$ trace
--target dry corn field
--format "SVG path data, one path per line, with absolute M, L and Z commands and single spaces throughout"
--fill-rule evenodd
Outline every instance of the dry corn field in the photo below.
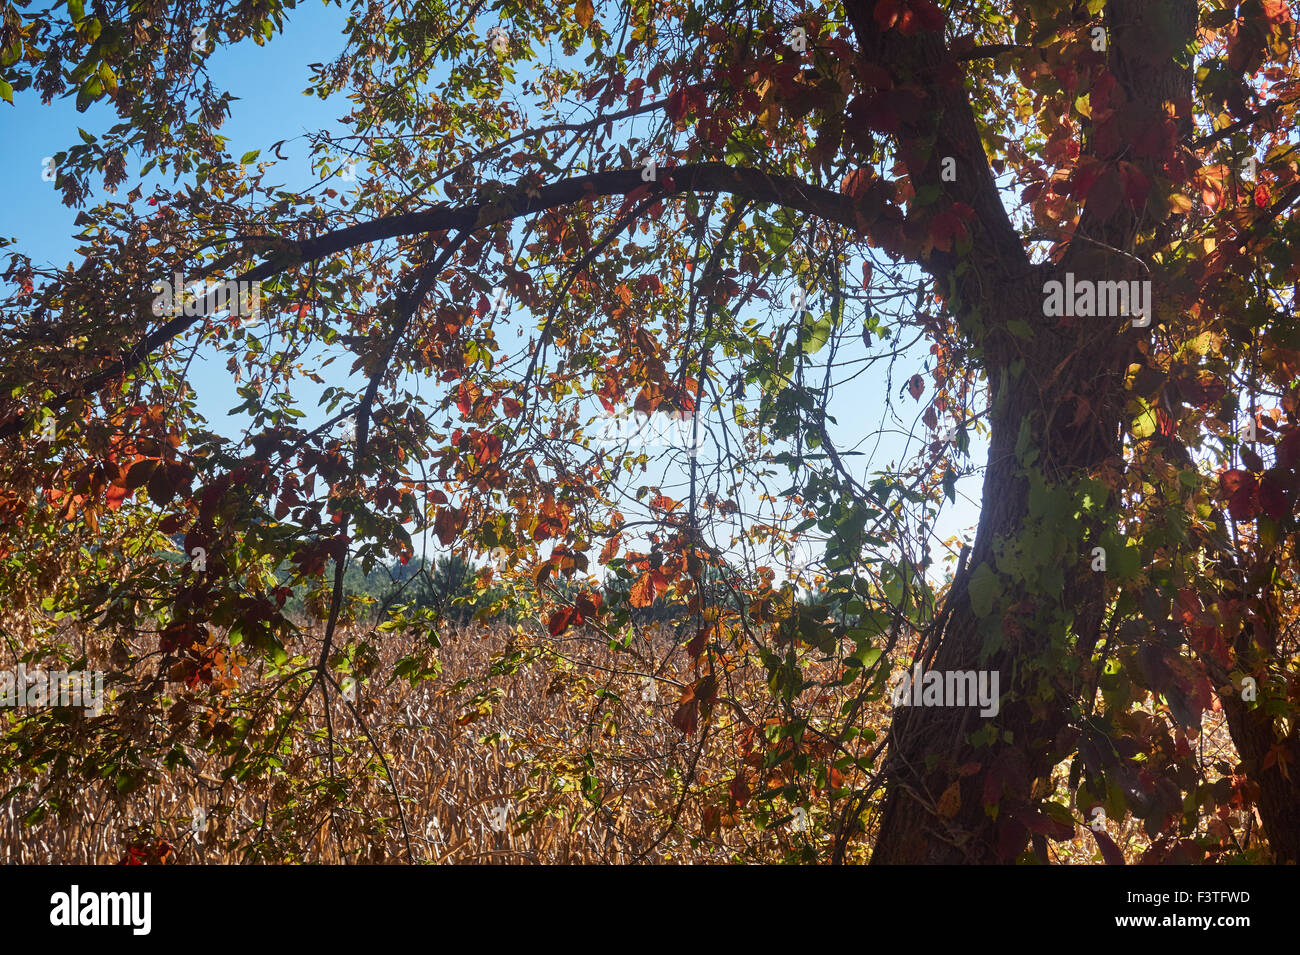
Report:
M 237 863 L 241 862 L 543 864 L 711 863 L 825 859 L 831 830 L 851 810 L 861 818 L 842 858 L 866 861 L 879 794 L 856 805 L 844 793 L 874 789 L 873 775 L 851 767 L 834 779 L 840 798 L 831 801 L 830 786 L 803 790 L 798 808 L 785 798 L 774 798 L 760 824 L 736 807 L 756 808 L 756 795 L 788 783 L 754 748 L 755 736 L 778 715 L 759 665 L 736 665 L 722 677 L 718 701 L 690 737 L 673 723 L 682 687 L 692 680 L 693 663 L 669 628 L 639 631 L 628 647 L 615 650 L 593 633 L 528 642 L 528 628 L 470 625 L 448 634 L 430 656 L 442 672 L 422 681 L 370 679 L 352 695 L 362 722 L 335 696 L 327 720 L 317 691 L 309 695 L 276 770 L 263 779 L 223 779 L 221 762 L 195 748 L 194 767 L 150 765 L 150 783 L 124 796 L 107 780 L 78 787 L 61 811 L 24 823 L 29 804 L 20 794 L 0 807 L 0 861 L 7 863 Z M 1203 766 L 1235 761 L 1220 714 L 1212 713 L 1202 731 Z M 1052 842 L 1053 861 L 1081 864 L 1100 861 L 1093 841 L 1081 824 L 1073 841 Z M 847 690 L 832 687 L 809 701 L 810 726 L 829 719 L 848 701 Z M 1110 822 L 1107 829 L 1134 861 L 1148 846 L 1139 824 Z M 856 725 L 884 739 L 889 709 L 878 700 L 861 710 Z M 1243 816 L 1234 823 L 1210 822 L 1224 838 L 1248 841 L 1256 820 Z M 488 672 L 506 650 L 538 655 L 513 672 Z M 399 638 L 373 672 L 391 674 Z M 1060 768 L 1051 785 L 1063 791 L 1069 768 Z M 829 750 L 813 741 L 806 747 L 813 759 Z M 873 749 L 844 744 L 858 757 Z M 6 793 L 20 779 L 0 779 Z

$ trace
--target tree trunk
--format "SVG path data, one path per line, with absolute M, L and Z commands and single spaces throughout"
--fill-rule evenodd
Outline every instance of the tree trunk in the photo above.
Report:
M 1277 742 L 1273 727 L 1273 716 L 1263 707 L 1250 708 L 1237 696 L 1229 694 L 1220 696 L 1234 745 L 1238 752 L 1243 772 L 1259 787 L 1256 800 L 1274 863 L 1300 865 L 1300 780 L 1293 776 L 1289 779 L 1286 773 L 1295 774 L 1300 766 L 1300 741 L 1294 732 L 1286 739 Z M 1266 770 L 1263 765 L 1276 740 L 1288 765 L 1275 757 Z
M 1119 424 L 1123 401 L 1123 372 L 1133 355 L 1132 338 L 1112 320 L 1091 319 L 1085 326 L 1042 330 L 1028 346 L 990 351 L 987 364 L 993 400 L 990 444 L 980 520 L 967 566 L 951 586 L 947 624 L 917 655 L 925 671 L 996 670 L 1003 699 L 996 716 L 981 717 L 978 707 L 901 707 L 896 710 L 885 770 L 888 786 L 873 864 L 982 864 L 1014 861 L 1030 840 L 1031 825 L 1042 825 L 1034 807 L 1033 781 L 1049 778 L 1053 766 L 1074 751 L 1068 716 L 1078 688 L 1055 661 L 1067 653 L 1087 662 L 1097 641 L 1105 603 L 1104 576 L 1090 570 L 1090 528 L 1084 539 L 1070 541 L 1060 563 L 1065 580 L 1058 606 L 1025 591 L 1015 580 L 998 574 L 1000 646 L 981 662 L 989 621 L 982 627 L 970 600 L 970 577 L 983 564 L 997 572 L 1000 542 L 1020 539 L 1031 525 L 1051 533 L 1051 521 L 1030 520 L 1028 471 L 1039 471 L 1050 487 L 1119 462 Z M 1017 316 L 1042 327 L 1042 274 L 1028 278 L 1014 298 Z M 1028 469 L 1017 458 L 1023 424 L 1028 430 L 1028 445 L 1039 453 Z M 972 745 L 968 737 L 992 724 L 999 735 L 984 745 Z M 1076 415 L 1079 400 L 1086 401 L 1090 414 Z M 1016 361 L 1025 363 L 1018 378 L 1012 376 Z M 956 785 L 959 801 L 943 795 Z
M 999 713 L 985 721 L 974 707 L 904 707 L 896 711 L 885 769 L 888 788 L 873 859 L 875 863 L 981 863 L 1014 861 L 1033 836 L 1052 828 L 1035 810 L 1035 784 L 1075 748 L 1068 720 L 1078 689 L 1065 670 L 1085 670 L 1097 642 L 1105 603 L 1104 575 L 1090 572 L 1085 538 L 1100 528 L 1085 526 L 1059 555 L 1059 598 L 1026 584 L 1034 569 L 1003 573 L 999 562 L 1011 542 L 1025 541 L 1028 530 L 1059 536 L 1069 518 L 1030 515 L 1030 474 L 1034 471 L 1048 489 L 1109 466 L 1122 467 L 1119 439 L 1124 400 L 1124 370 L 1140 356 L 1127 320 L 1092 318 L 1073 323 L 1044 318 L 1043 286 L 1048 270 L 1043 266 L 991 293 L 978 294 L 979 321 L 959 311 L 959 325 L 976 331 L 993 399 L 990 448 L 980 521 L 968 565 L 949 591 L 949 616 L 941 632 L 929 636 L 920 658 L 926 670 L 989 670 L 998 673 L 1002 697 Z M 1174 54 L 1195 36 L 1195 0 L 1154 5 L 1142 0 L 1110 0 L 1105 7 L 1109 68 L 1131 103 L 1130 116 L 1161 123 L 1172 104 L 1181 137 L 1191 138 L 1190 72 Z M 1070 231 L 1073 237 L 1051 277 L 1109 281 L 1151 278 L 1129 253 L 1149 211 L 1123 205 L 1101 212 L 1089 205 Z M 970 584 L 975 573 L 998 595 L 992 615 L 981 622 L 972 606 Z M 976 263 L 975 272 L 992 276 L 1016 270 L 1004 252 Z M 871 27 L 857 4 L 846 7 L 867 52 L 874 52 Z M 998 198 L 986 182 L 970 203 L 986 226 L 996 218 L 985 206 Z M 949 129 L 960 129 L 968 114 L 937 93 Z M 1028 342 L 1013 338 L 1006 323 L 1019 319 L 1030 325 Z M 1028 448 L 1038 453 L 1031 463 L 1017 457 Z M 917 56 L 933 62 L 936 52 L 922 48 Z M 1157 172 L 1151 161 L 1142 160 L 1144 172 Z M 968 738 L 982 729 L 980 746 Z

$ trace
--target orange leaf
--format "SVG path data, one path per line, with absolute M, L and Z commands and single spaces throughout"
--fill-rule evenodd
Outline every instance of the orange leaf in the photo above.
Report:
M 840 192 L 855 199 L 860 198 L 867 190 L 871 181 L 871 173 L 864 169 L 852 169 L 842 180 Z M 865 265 L 863 271 L 869 273 Z
M 632 585 L 629 600 L 633 608 L 644 608 L 652 605 L 655 597 L 655 590 L 650 573 L 645 573 Z
M 125 487 L 118 485 L 111 485 L 107 488 L 106 495 L 106 502 L 109 509 L 115 511 L 119 509 L 124 499 L 129 492 Z

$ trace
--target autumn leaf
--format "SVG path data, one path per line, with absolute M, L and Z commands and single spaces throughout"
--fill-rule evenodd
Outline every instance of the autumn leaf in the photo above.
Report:
M 866 193 L 870 185 L 872 176 L 870 170 L 863 168 L 856 168 L 849 171 L 844 177 L 841 183 L 840 191 L 854 199 L 859 199 Z M 870 273 L 870 268 L 869 264 L 864 263 L 864 286 L 869 283 Z
M 680 507 L 680 502 L 661 494 L 655 496 L 650 502 L 650 508 L 670 513 Z
M 119 485 L 110 485 L 106 491 L 106 504 L 109 510 L 115 511 L 119 509 L 124 499 L 129 493 L 126 487 Z
M 1125 865 L 1123 854 L 1108 833 L 1102 831 L 1090 830 L 1102 854 L 1105 863 L 1109 865 Z
M 562 608 L 553 612 L 548 621 L 548 631 L 552 637 L 558 636 L 566 630 L 574 621 L 576 611 L 572 608 Z
M 951 211 L 946 210 L 935 215 L 930 224 L 930 236 L 932 244 L 935 248 L 946 252 L 951 251 L 954 241 L 961 241 L 969 238 L 969 234 L 960 217 Z
M 680 702 L 671 719 L 672 724 L 684 734 L 689 736 L 694 735 L 698 727 L 699 703 L 694 697 L 693 688 L 689 688 Z
M 960 781 L 954 781 L 943 792 L 936 806 L 938 814 L 942 817 L 948 819 L 954 818 L 960 809 L 961 802 Z
M 1236 520 L 1243 521 L 1252 520 L 1258 514 L 1259 508 L 1258 484 L 1254 475 L 1247 471 L 1239 469 L 1231 469 L 1220 476 L 1221 493 L 1227 497 L 1230 515 Z
M 882 32 L 887 31 L 901 18 L 903 11 L 903 0 L 877 0 L 873 9 L 873 17 L 877 25 Z
M 575 11 L 575 17 L 579 24 L 584 28 L 589 27 L 593 20 L 594 14 L 594 9 L 593 0 L 577 0 Z
M 632 607 L 640 609 L 651 606 L 655 598 L 655 590 L 651 572 L 646 572 L 633 584 L 629 597 L 629 601 Z
M 693 735 L 697 730 L 702 708 L 709 709 L 716 700 L 718 686 L 716 677 L 706 676 L 687 686 L 679 701 L 679 705 L 672 718 L 673 725 L 686 735 Z

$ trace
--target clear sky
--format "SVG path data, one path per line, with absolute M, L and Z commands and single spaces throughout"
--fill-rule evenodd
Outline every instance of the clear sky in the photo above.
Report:
M 268 181 L 282 182 L 289 188 L 309 186 L 317 181 L 309 165 L 305 131 L 342 128 L 335 122 L 350 106 L 341 94 L 325 101 L 303 94 L 311 74 L 306 64 L 331 60 L 342 48 L 341 30 L 347 15 L 337 7 L 308 2 L 290 12 L 284 32 L 260 47 L 250 42 L 214 49 L 207 62 L 215 85 L 237 97 L 222 131 L 234 156 L 263 149 L 280 140 L 289 140 L 282 152 L 290 158 L 278 164 Z M 17 240 L 5 253 L 21 250 L 39 264 L 62 265 L 77 258 L 73 221 L 78 211 L 64 206 L 52 182 L 43 181 L 44 159 L 79 141 L 78 127 L 98 135 L 119 120 L 110 105 L 101 102 L 78 114 L 70 97 L 43 106 L 30 90 L 16 96 L 14 107 L 0 102 L 0 235 Z M 896 396 L 908 377 L 919 370 L 928 342 L 895 364 L 889 385 L 878 370 L 859 376 L 834 393 L 830 412 L 839 422 L 831 431 L 844 448 L 854 446 L 879 424 L 890 389 L 897 409 L 908 416 L 895 436 L 863 445 L 878 464 L 900 463 L 917 448 L 905 446 L 904 437 L 924 405 Z M 216 432 L 237 435 L 245 422 L 225 413 L 241 403 L 223 357 L 211 361 L 211 352 L 193 363 L 190 379 L 198 395 L 199 409 Z M 957 483 L 957 505 L 947 505 L 935 530 L 940 540 L 974 525 L 977 519 L 981 476 L 979 471 Z M 293 392 L 307 414 L 307 427 L 325 418 L 312 410 L 322 387 L 305 380 Z M 350 363 L 340 360 L 325 370 L 326 385 L 347 384 L 344 372 Z M 988 449 L 972 434 L 972 463 L 981 469 Z M 936 563 L 930 575 L 939 580 L 945 572 L 942 549 L 932 542 Z M 140 182 L 128 158 L 128 178 L 117 197 Z M 104 198 L 101 186 L 87 201 L 92 206 Z M 674 477 L 659 470 L 668 494 Z M 514 314 L 511 322 L 527 321 L 527 316 Z

